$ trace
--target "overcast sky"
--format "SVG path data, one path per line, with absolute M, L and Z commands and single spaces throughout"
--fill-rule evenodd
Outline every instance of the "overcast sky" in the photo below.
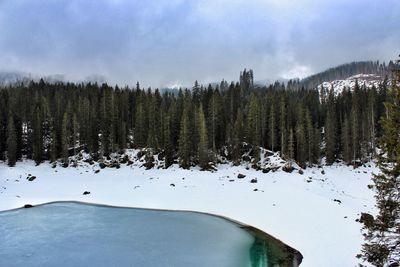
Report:
M 224 80 L 238 80 L 239 71 L 245 68 L 253 68 L 256 80 L 285 78 L 308 75 L 342 63 L 358 60 L 387 60 L 395 58 L 400 52 L 400 0 L 394 0 L 221 0 L 0 0 L 0 70 L 26 72 L 38 75 L 65 74 L 68 79 L 81 80 L 94 75 L 102 75 L 111 83 L 134 85 L 138 80 L 145 86 L 162 87 L 176 84 L 191 85 L 196 79 L 203 83 Z

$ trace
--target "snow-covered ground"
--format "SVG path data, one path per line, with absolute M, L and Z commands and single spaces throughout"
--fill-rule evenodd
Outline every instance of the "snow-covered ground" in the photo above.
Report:
M 184 170 L 174 166 L 167 169 L 156 169 L 146 170 L 138 165 L 121 165 L 120 169 L 110 168 L 100 169 L 98 165 L 81 164 L 76 168 L 53 167 L 48 162 L 37 166 L 31 161 L 24 161 L 11 168 L 4 163 L 0 163 L 0 211 L 23 206 L 25 204 L 36 204 L 60 200 L 72 200 L 122 206 L 199 211 L 221 215 L 261 229 L 300 251 L 304 257 L 301 267 L 332 266 L 357 266 L 358 260 L 354 257 L 359 251 L 363 240 L 360 231 L 362 225 L 355 221 L 359 217 L 361 212 L 375 212 L 373 192 L 366 186 L 372 183 L 370 178 L 373 172 L 378 172 L 377 168 L 371 164 L 355 169 L 340 164 L 321 168 L 307 168 L 302 175 L 296 170 L 292 173 L 287 173 L 281 170 L 266 173 L 242 166 L 233 167 L 228 164 L 219 165 L 217 171 L 213 172 L 200 171 L 196 168 Z M 29 174 L 37 177 L 32 181 L 26 180 Z M 242 180 L 237 177 L 239 173 L 246 175 Z M 257 177 L 257 183 L 249 182 Z M 82 195 L 85 190 L 91 194 Z

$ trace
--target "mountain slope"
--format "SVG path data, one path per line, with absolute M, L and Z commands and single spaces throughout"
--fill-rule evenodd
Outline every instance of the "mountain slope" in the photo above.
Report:
M 337 96 L 347 89 L 353 91 L 357 83 L 361 88 L 365 87 L 366 89 L 370 89 L 374 87 L 379 89 L 379 85 L 382 83 L 383 79 L 381 76 L 373 74 L 356 74 L 358 75 L 351 76 L 345 79 L 335 80 L 327 82 L 324 82 L 318 85 L 317 88 L 320 92 L 321 98 L 325 98 L 328 94 L 331 89 L 333 90 L 335 96 Z

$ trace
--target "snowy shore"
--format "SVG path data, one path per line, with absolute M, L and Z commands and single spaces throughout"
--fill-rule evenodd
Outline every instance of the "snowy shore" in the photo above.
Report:
M 372 184 L 371 175 L 379 170 L 371 163 L 356 169 L 339 164 L 320 168 L 307 168 L 302 175 L 296 170 L 290 174 L 280 170 L 275 172 L 263 173 L 244 166 L 233 167 L 228 164 L 219 165 L 216 172 L 205 172 L 195 168 L 184 170 L 175 165 L 167 169 L 153 169 L 147 170 L 137 164 L 123 165 L 118 169 L 112 168 L 100 169 L 99 165 L 80 164 L 76 167 L 63 168 L 59 167 L 53 168 L 48 162 L 37 166 L 31 161 L 20 162 L 14 167 L 9 167 L 4 163 L 0 163 L 0 210 L 12 209 L 28 204 L 37 204 L 55 201 L 65 201 L 69 200 L 112 205 L 161 209 L 187 210 L 211 213 L 227 217 L 258 228 L 279 239 L 301 252 L 304 257 L 301 267 L 330 266 L 357 266 L 359 260 L 354 257 L 359 252 L 363 240 L 360 230 L 362 225 L 354 220 L 359 219 L 361 211 L 375 213 L 373 193 L 366 185 Z M 245 178 L 239 179 L 237 174 L 244 174 Z M 26 178 L 35 176 L 31 182 Z M 251 183 L 256 177 L 258 182 Z M 84 195 L 85 190 L 91 193 Z

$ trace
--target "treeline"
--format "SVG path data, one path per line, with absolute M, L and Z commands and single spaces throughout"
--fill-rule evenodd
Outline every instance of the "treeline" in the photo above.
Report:
M 106 84 L 89 83 L 85 84 L 35 82 L 0 89 L 0 160 L 7 160 L 10 166 L 23 157 L 32 159 L 38 164 L 45 160 L 55 161 L 61 159 L 67 164 L 69 156 L 77 153 L 82 149 L 96 157 L 103 156 L 128 148 L 149 148 L 152 153 L 162 153 L 168 168 L 176 159 L 184 169 L 198 163 L 205 170 L 222 155 L 236 164 L 243 160 L 243 153 L 251 151 L 253 162 L 259 161 L 259 147 L 281 152 L 282 157 L 295 161 L 302 166 L 318 164 L 324 156 L 328 165 L 340 159 L 350 163 L 366 160 L 375 152 L 375 139 L 382 133 L 378 122 L 384 111 L 383 103 L 386 98 L 386 82 L 378 88 L 367 89 L 357 85 L 353 91 L 348 90 L 335 98 L 332 91 L 327 99 L 321 100 L 317 90 L 295 89 L 280 83 L 261 88 L 253 87 L 253 72 L 244 70 L 240 76 L 240 82 L 228 84 L 225 80 L 217 86 L 202 87 L 196 81 L 192 89 L 182 89 L 176 94 L 169 92 L 161 94 L 158 90 L 142 89 L 139 84 L 134 88 L 112 87 Z
M 359 62 L 354 62 L 345 64 L 332 68 L 327 69 L 327 70 L 305 78 L 300 81 L 301 85 L 307 88 L 315 88 L 319 85 L 324 82 L 336 80 L 341 80 L 359 74 L 372 74 L 377 75 L 383 78 L 389 74 L 390 67 L 394 64 L 391 60 L 387 66 L 384 61 L 382 64 L 378 61 L 361 61 Z

